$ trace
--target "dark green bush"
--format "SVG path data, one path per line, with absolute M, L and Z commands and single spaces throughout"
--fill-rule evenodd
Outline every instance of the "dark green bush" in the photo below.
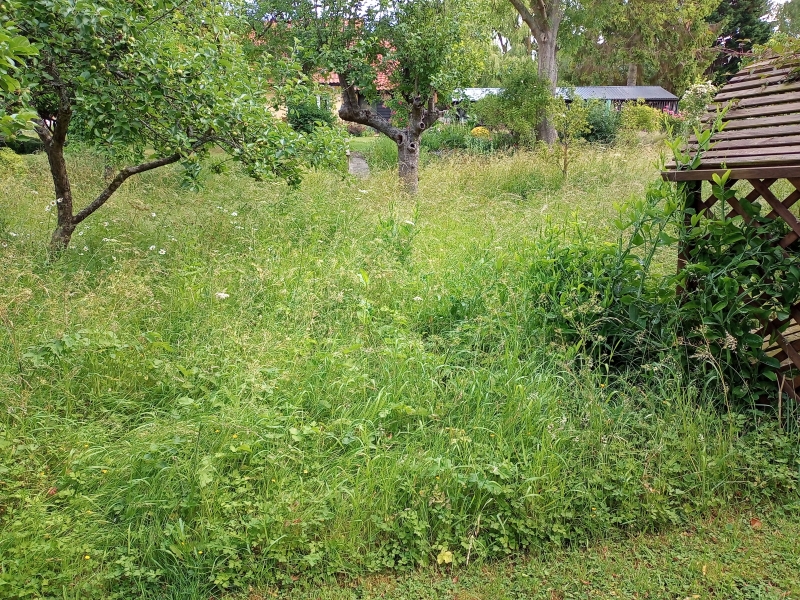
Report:
M 334 115 L 323 101 L 319 106 L 315 102 L 311 102 L 304 104 L 295 104 L 288 107 L 287 119 L 293 129 L 307 133 L 311 133 L 317 126 L 332 126 L 336 120 Z
M 595 101 L 588 102 L 588 123 L 590 130 L 588 133 L 583 134 L 583 138 L 590 142 L 605 144 L 610 144 L 615 140 L 620 127 L 620 112 L 603 102 Z
M 465 149 L 469 147 L 470 139 L 470 128 L 464 125 L 458 124 L 439 124 L 424 133 L 421 138 L 421 146 L 431 151 L 435 151 L 459 149 Z

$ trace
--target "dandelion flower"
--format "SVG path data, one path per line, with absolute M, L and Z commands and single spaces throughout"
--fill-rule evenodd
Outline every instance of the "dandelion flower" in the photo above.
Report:
M 161 255 L 165 255 L 166 254 L 166 250 L 162 248 L 162 249 L 159 250 L 159 254 Z
M 88 554 L 84 556 L 85 561 L 86 560 L 89 560 L 91 558 L 90 555 L 89 556 Z
M 238 438 L 238 434 L 234 434 L 231 436 L 235 439 Z

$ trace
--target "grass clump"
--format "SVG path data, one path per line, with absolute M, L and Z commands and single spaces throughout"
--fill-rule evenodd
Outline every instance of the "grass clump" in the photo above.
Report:
M 5 597 L 80 598 L 199 598 L 254 586 L 438 566 L 445 568 L 595 543 L 695 522 L 722 509 L 760 506 L 789 514 L 797 508 L 798 440 L 767 417 L 719 411 L 677 365 L 662 364 L 660 372 L 613 373 L 581 351 L 553 319 L 543 294 L 591 280 L 591 255 L 560 281 L 553 281 L 555 246 L 568 243 L 562 236 L 612 239 L 611 202 L 639 194 L 655 173 L 649 156 L 630 158 L 624 177 L 608 174 L 621 158 L 589 151 L 575 158 L 568 183 L 539 155 L 446 158 L 423 169 L 418 203 L 399 193 L 392 172 L 379 172 L 366 182 L 313 172 L 298 190 L 254 183 L 234 172 L 210 176 L 199 196 L 180 189 L 177 172 L 149 173 L 122 189 L 106 212 L 76 231 L 73 248 L 57 262 L 47 262 L 44 248 L 51 226 L 42 156 L 30 157 L 28 174 L 0 182 L 0 197 L 18 199 L 7 209 L 10 236 L 0 258 L 0 394 L 8 400 L 0 419 L 0 585 Z M 499 181 L 531 179 L 546 174 L 523 198 L 496 193 Z M 103 164 L 88 155 L 74 162 L 76 179 L 94 177 Z

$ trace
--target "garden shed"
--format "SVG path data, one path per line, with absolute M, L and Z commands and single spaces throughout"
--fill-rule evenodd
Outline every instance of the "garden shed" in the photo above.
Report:
M 800 222 L 792 209 L 800 198 L 800 59 L 775 58 L 754 63 L 739 72 L 718 92 L 703 119 L 704 124 L 713 123 L 723 109 L 728 108 L 721 120 L 724 126 L 713 134 L 705 150 L 701 149 L 696 135 L 690 138 L 686 150 L 692 159 L 700 152 L 699 161 L 690 170 L 674 161 L 667 165 L 663 176 L 666 180 L 684 183 L 687 207 L 695 209 L 697 215 L 709 215 L 722 220 L 740 217 L 743 226 L 753 226 L 771 219 L 782 220 L 783 224 L 769 246 L 778 257 L 788 257 L 800 250 Z M 776 384 L 783 393 L 797 401 L 800 394 L 800 303 L 774 310 L 775 298 L 761 294 L 751 298 L 740 286 L 739 297 L 744 304 L 770 307 L 759 320 L 761 326 L 750 331 L 763 338 L 762 348 L 778 367 Z M 724 187 L 717 184 L 717 191 L 736 189 L 737 195 L 722 193 L 719 199 L 707 182 L 728 172 L 729 176 Z M 777 273 L 762 263 L 754 267 L 762 280 L 770 282 Z M 684 246 L 679 253 L 678 270 L 685 268 L 691 249 Z M 759 220 L 755 223 L 752 206 L 760 205 Z M 692 227 L 692 214 L 686 214 L 687 226 Z
M 573 88 L 558 88 L 557 93 L 565 97 L 569 95 L 586 100 L 597 100 L 604 101 L 618 110 L 627 102 L 635 102 L 642 101 L 649 106 L 661 110 L 669 110 L 677 113 L 678 107 L 678 97 L 659 86 L 581 86 Z

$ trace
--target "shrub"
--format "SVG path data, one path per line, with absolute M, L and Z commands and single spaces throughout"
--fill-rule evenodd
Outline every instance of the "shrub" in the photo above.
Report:
M 0 147 L 0 176 L 9 177 L 22 174 L 25 169 L 24 159 L 9 148 Z
M 293 129 L 307 133 L 312 133 L 317 126 L 332 126 L 335 121 L 335 117 L 324 101 L 319 106 L 313 102 L 302 104 L 295 104 L 288 107 L 287 119 Z
M 547 83 L 539 78 L 534 63 L 530 61 L 515 64 L 501 79 L 503 91 L 500 95 L 486 97 L 474 104 L 472 109 L 481 124 L 493 131 L 505 130 L 513 136 L 515 143 L 531 146 L 536 140 L 535 127 L 545 115 L 552 97 Z
M 589 131 L 583 134 L 583 138 L 590 142 L 605 144 L 613 143 L 617 136 L 620 126 L 620 112 L 604 102 L 596 100 L 587 101 L 588 112 L 587 117 Z
M 677 135 L 684 135 L 691 132 L 695 128 L 700 128 L 700 120 L 717 91 L 717 87 L 710 81 L 693 85 L 686 90 L 679 102 L 679 110 L 685 122 L 677 125 L 686 125 L 683 127 L 673 129 Z
M 661 128 L 663 117 L 663 112 L 649 106 L 640 100 L 636 102 L 628 102 L 624 104 L 620 112 L 620 127 L 625 130 L 637 132 L 658 132 Z
M 470 131 L 470 135 L 474 138 L 489 140 L 493 139 L 492 138 L 492 134 L 487 128 L 480 126 L 474 128 Z

